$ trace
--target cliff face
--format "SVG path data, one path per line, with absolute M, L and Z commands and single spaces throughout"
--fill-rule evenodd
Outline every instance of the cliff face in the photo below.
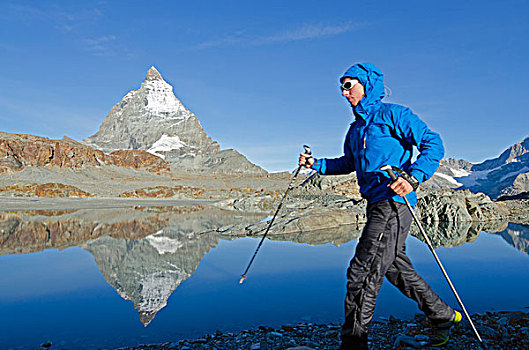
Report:
M 104 165 L 107 157 L 102 151 L 95 150 L 70 139 L 56 140 L 51 140 L 47 138 L 38 136 L 18 134 L 12 134 L 0 132 L 0 152 L 4 156 L 0 162 L 0 173 L 6 173 L 21 170 L 27 166 L 34 166 L 41 167 L 48 166 L 67 167 L 75 169 L 81 168 L 85 166 L 99 166 Z
M 74 169 L 81 169 L 87 167 L 99 167 L 107 165 L 112 165 L 154 172 L 171 170 L 169 164 L 161 158 L 142 150 L 126 150 L 118 151 L 107 154 L 66 137 L 61 140 L 53 140 L 38 136 L 0 132 L 0 155 L 4 155 L 0 160 L 0 174 L 11 173 L 21 170 L 28 166 L 37 167 L 54 167 Z

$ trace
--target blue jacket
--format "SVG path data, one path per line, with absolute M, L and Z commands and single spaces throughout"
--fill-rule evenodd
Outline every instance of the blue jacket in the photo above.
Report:
M 398 167 L 412 175 L 421 183 L 431 177 L 437 169 L 440 161 L 444 155 L 444 149 L 440 136 L 428 128 L 426 124 L 407 107 L 382 102 L 384 95 L 383 73 L 371 63 L 360 63 L 349 68 L 340 79 L 341 82 L 345 77 L 357 78 L 364 87 L 365 95 L 353 110 L 356 119 L 351 125 L 345 139 L 344 148 L 344 155 L 338 158 L 331 158 L 318 159 L 313 167 L 321 174 L 330 175 L 345 174 L 356 171 L 361 194 L 370 202 L 375 202 L 383 200 L 392 200 L 396 202 L 404 203 L 404 199 L 393 192 L 388 186 L 391 181 L 386 172 L 380 171 L 380 167 L 387 164 Z M 407 197 L 411 205 L 415 206 L 417 199 L 416 192 L 411 192 Z M 417 147 L 420 153 L 415 161 L 411 163 L 413 146 Z

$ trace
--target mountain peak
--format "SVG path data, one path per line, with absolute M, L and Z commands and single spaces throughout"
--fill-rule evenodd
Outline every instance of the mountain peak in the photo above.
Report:
M 141 87 L 126 94 L 120 102 L 113 106 L 101 125 L 97 133 L 83 141 L 87 145 L 108 152 L 119 150 L 144 150 L 164 159 L 180 169 L 230 173 L 240 173 L 267 174 L 264 170 L 248 161 L 244 156 L 234 151 L 221 151 L 217 142 L 212 140 L 205 132 L 196 116 L 183 105 L 173 92 L 173 87 L 164 80 L 156 68 L 152 65 L 147 72 L 145 81 L 141 82 Z
M 163 82 L 163 79 L 161 75 L 158 71 L 154 66 L 151 66 L 146 75 L 146 76 L 145 80 L 149 81 L 158 80 L 162 80 Z

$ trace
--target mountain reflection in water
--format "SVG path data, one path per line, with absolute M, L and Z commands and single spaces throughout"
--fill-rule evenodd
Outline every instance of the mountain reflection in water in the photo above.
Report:
M 99 269 L 108 283 L 113 286 L 124 299 L 132 301 L 139 313 L 140 321 L 146 326 L 150 323 L 158 311 L 165 306 L 170 295 L 183 281 L 192 275 L 204 255 L 219 243 L 219 235 L 210 233 L 200 234 L 185 232 L 177 227 L 169 226 L 142 239 L 132 239 L 104 237 L 89 241 L 80 246 L 93 254 Z
M 36 252 L 50 248 L 62 249 L 71 246 L 79 246 L 92 254 L 104 278 L 124 299 L 132 301 L 139 314 L 140 320 L 146 327 L 161 309 L 166 306 L 169 297 L 181 283 L 192 275 L 207 252 L 218 245 L 220 239 L 231 240 L 244 234 L 244 227 L 260 221 L 264 215 L 240 215 L 234 212 L 201 206 L 176 207 L 122 208 L 118 209 L 5 212 L 0 214 L 0 255 Z M 435 247 L 452 247 L 475 241 L 482 231 L 495 232 L 508 243 L 524 253 L 529 253 L 529 227 L 505 222 L 484 223 L 468 222 L 453 223 L 439 223 L 425 227 Z M 363 226 L 344 226 L 327 230 L 302 232 L 285 235 L 270 233 L 270 240 L 287 241 L 315 245 L 331 243 L 338 246 L 359 237 Z M 411 233 L 419 238 L 417 229 L 413 224 Z
M 235 213 L 214 208 L 201 206 L 189 207 L 160 207 L 89 210 L 43 210 L 0 213 L 0 229 L 2 233 L 0 244 L 0 254 L 4 255 L 36 252 L 44 249 L 55 248 L 61 249 L 72 246 L 78 246 L 92 253 L 105 280 L 116 289 L 120 296 L 133 302 L 139 313 L 141 322 L 146 326 L 150 323 L 158 311 L 163 308 L 172 292 L 194 272 L 203 256 L 219 243 L 220 231 L 229 229 L 235 230 L 260 220 L 261 215 L 250 215 L 240 216 Z
M 529 226 L 522 225 L 513 223 L 509 223 L 507 228 L 502 231 L 497 233 L 508 243 L 525 254 L 529 254 Z

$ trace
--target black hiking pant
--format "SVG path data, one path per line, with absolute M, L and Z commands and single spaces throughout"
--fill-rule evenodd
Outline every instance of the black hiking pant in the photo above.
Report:
M 341 349 L 367 349 L 367 339 L 369 324 L 373 316 L 377 295 L 383 282 L 384 276 L 404 294 L 418 303 L 418 307 L 423 311 L 430 320 L 439 322 L 451 320 L 455 311 L 443 301 L 421 277 L 417 274 L 405 252 L 405 242 L 412 220 L 411 214 L 406 205 L 387 201 L 381 201 L 367 205 L 367 215 L 368 219 L 358 243 L 355 254 L 347 271 L 347 294 L 345 300 L 345 321 L 341 331 L 342 345 Z

